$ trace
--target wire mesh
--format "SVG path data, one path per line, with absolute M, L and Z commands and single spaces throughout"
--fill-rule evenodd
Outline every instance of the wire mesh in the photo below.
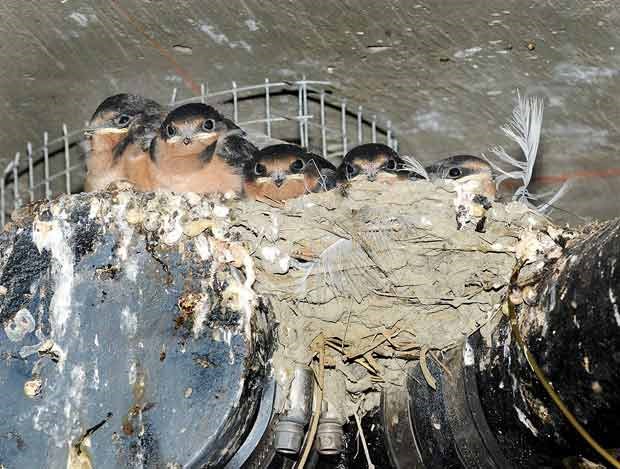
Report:
M 351 107 L 346 100 L 335 97 L 330 82 L 310 80 L 272 82 L 268 79 L 257 85 L 239 86 L 233 81 L 230 89 L 210 92 L 208 82 L 200 85 L 200 95 L 179 99 L 178 88 L 173 88 L 169 102 L 170 107 L 192 102 L 201 102 L 213 105 L 226 115 L 232 115 L 235 122 L 245 130 L 263 133 L 269 137 L 298 144 L 324 156 L 336 165 L 349 148 L 351 141 L 361 145 L 370 134 L 370 142 L 381 141 L 396 149 L 398 144 L 389 120 L 382 126 L 375 114 L 368 118 L 364 115 L 362 107 Z M 0 175 L 0 226 L 4 225 L 12 210 L 21 207 L 24 203 L 44 199 L 49 199 L 63 193 L 73 193 L 82 191 L 85 172 L 84 150 L 80 144 L 83 136 L 83 129 L 71 130 L 63 123 L 57 138 L 50 139 L 47 131 L 43 133 L 41 147 L 35 148 L 32 142 L 26 143 L 26 158 L 22 158 L 22 152 L 17 152 Z

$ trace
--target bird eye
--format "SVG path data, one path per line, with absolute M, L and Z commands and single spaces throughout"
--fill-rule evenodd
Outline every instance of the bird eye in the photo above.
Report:
M 212 119 L 207 119 L 203 124 L 202 126 L 203 130 L 207 131 L 211 131 L 214 129 L 215 125 L 215 121 Z
M 449 170 L 448 175 L 451 178 L 457 178 L 461 176 L 461 171 L 459 168 L 455 167 L 454 167 Z
M 167 137 L 169 138 L 173 137 L 176 133 L 176 129 L 172 124 L 168 124 L 170 125 L 167 125 L 166 130 Z
M 116 123 L 119 127 L 123 127 L 127 125 L 129 123 L 130 119 L 130 117 L 129 116 L 125 114 L 120 114 L 116 119 Z
M 385 168 L 392 171 L 397 169 L 397 164 L 395 160 L 391 159 L 385 163 Z
M 290 166 L 291 171 L 296 172 L 300 172 L 304 169 L 305 163 L 300 159 L 298 159 L 294 161 Z
M 256 175 L 260 176 L 265 175 L 267 171 L 266 166 L 260 163 L 257 163 L 254 168 L 254 171 Z
M 350 163 L 346 163 L 345 168 L 345 169 L 347 176 L 351 177 L 355 175 L 356 171 L 355 167 Z

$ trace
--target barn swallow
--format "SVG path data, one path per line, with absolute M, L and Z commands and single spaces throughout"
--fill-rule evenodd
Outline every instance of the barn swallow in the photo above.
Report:
M 453 180 L 470 192 L 484 196 L 491 201 L 495 200 L 496 191 L 496 187 L 491 166 L 484 160 L 475 156 L 467 155 L 456 155 L 438 161 L 430 165 L 425 168 L 431 180 Z
M 137 95 L 125 94 L 118 94 L 107 98 L 99 105 L 89 122 L 88 126 L 85 130 L 85 141 L 87 173 L 85 183 L 85 192 L 104 190 L 110 183 L 121 180 L 130 180 L 144 172 L 142 166 L 148 163 L 147 153 L 143 150 L 148 146 L 155 130 L 159 127 L 162 117 L 163 108 L 156 102 Z
M 152 177 L 156 190 L 180 192 L 219 193 L 233 192 L 240 195 L 243 191 L 243 172 L 244 166 L 258 149 L 244 137 L 245 133 L 229 119 L 225 118 L 213 107 L 200 103 L 189 103 L 172 110 L 162 123 L 158 134 L 151 143 L 150 153 L 153 164 Z
M 268 199 L 280 201 L 298 197 L 307 193 L 325 191 L 334 188 L 336 184 L 336 168 L 327 160 L 319 156 L 305 151 L 299 146 L 288 144 L 278 144 L 266 147 L 256 153 L 252 159 L 245 165 L 245 194 L 252 199 Z
M 347 153 L 337 171 L 337 179 L 339 183 L 349 182 L 361 178 L 365 178 L 369 181 L 377 181 L 387 182 L 396 178 L 405 179 L 406 175 L 401 172 L 402 163 L 401 159 L 396 151 L 384 144 L 370 143 L 357 146 Z

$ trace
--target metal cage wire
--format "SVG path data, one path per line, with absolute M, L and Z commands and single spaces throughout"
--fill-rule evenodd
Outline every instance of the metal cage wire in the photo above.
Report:
M 365 117 L 362 106 L 351 106 L 346 99 L 338 99 L 333 96 L 330 81 L 303 80 L 271 82 L 268 78 L 261 84 L 239 87 L 234 80 L 230 89 L 213 92 L 209 91 L 208 82 L 200 85 L 201 94 L 178 100 L 178 90 L 174 87 L 168 105 L 174 106 L 192 102 L 200 102 L 229 107 L 234 122 L 243 128 L 259 131 L 271 138 L 297 143 L 333 161 L 343 156 L 353 146 L 367 142 L 382 141 L 394 149 L 399 149 L 390 120 L 380 123 L 374 114 L 369 118 Z M 83 134 L 82 129 L 70 130 L 63 122 L 61 135 L 50 140 L 48 131 L 43 133 L 42 146 L 35 150 L 31 141 L 26 144 L 25 159 L 19 151 L 6 166 L 0 178 L 0 226 L 4 225 L 8 214 L 28 202 L 51 198 L 62 193 L 69 193 L 81 191 L 85 172 L 84 153 L 80 144 Z M 277 109 L 278 99 L 285 109 Z M 286 133 L 294 128 L 294 134 Z

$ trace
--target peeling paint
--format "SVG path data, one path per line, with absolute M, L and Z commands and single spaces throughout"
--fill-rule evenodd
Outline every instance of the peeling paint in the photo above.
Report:
M 437 132 L 441 131 L 443 127 L 441 124 L 442 115 L 437 111 L 430 111 L 423 113 L 416 113 L 415 119 L 416 125 L 419 129 L 426 131 L 430 131 Z
M 92 14 L 87 15 L 79 12 L 72 12 L 68 17 L 77 23 L 80 27 L 84 28 L 88 27 L 90 23 L 96 21 L 97 19 L 96 15 Z
M 570 63 L 563 63 L 555 66 L 553 70 L 553 75 L 554 79 L 563 81 L 572 84 L 583 83 L 592 84 L 602 79 L 614 78 L 620 73 L 620 69 L 607 67 L 600 67 Z
M 256 21 L 253 19 L 252 18 L 245 20 L 245 22 L 244 22 L 247 27 L 249 31 L 254 32 L 258 30 L 258 25 Z
M 481 47 L 475 46 L 477 47 L 473 47 L 462 50 L 457 51 L 454 55 L 455 58 L 466 58 L 471 57 L 483 50 L 482 49 Z
M 229 47 L 232 49 L 241 48 L 251 53 L 252 51 L 252 47 L 246 41 L 242 40 L 230 40 L 224 33 L 220 32 L 216 26 L 212 25 L 205 21 L 202 21 L 199 26 L 200 31 L 206 33 L 212 41 L 219 45 L 224 45 Z

